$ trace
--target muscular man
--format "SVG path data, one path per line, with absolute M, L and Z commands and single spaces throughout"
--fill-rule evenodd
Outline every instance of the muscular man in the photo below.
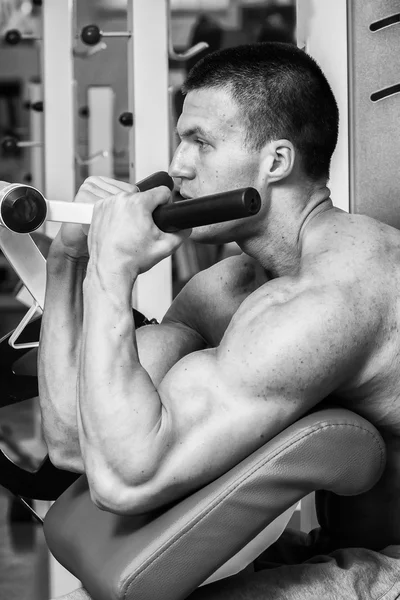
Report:
M 131 309 L 131 291 L 138 275 L 175 250 L 188 232 L 176 235 L 160 233 L 150 217 L 155 207 L 170 200 L 166 187 L 139 194 L 126 184 L 100 177 L 87 179 L 76 199 L 96 203 L 87 243 L 80 226 L 64 225 L 53 243 L 48 261 L 48 281 L 40 350 L 40 391 L 44 430 L 52 462 L 62 468 L 87 473 L 93 502 L 103 509 L 126 515 L 157 507 L 196 489 L 222 474 L 315 406 L 329 399 L 362 415 L 376 425 L 386 440 L 388 455 L 387 469 L 377 487 L 360 497 L 337 499 L 336 540 L 325 540 L 323 528 L 303 542 L 282 548 L 285 536 L 258 561 L 257 572 L 230 578 L 195 591 L 192 599 L 277 600 L 397 598 L 400 593 L 400 520 L 399 516 L 400 448 L 399 360 L 400 356 L 400 232 L 366 216 L 350 215 L 333 207 L 327 183 L 331 156 L 337 143 L 338 111 L 332 92 L 320 69 L 307 54 L 291 45 L 261 44 L 224 50 L 207 56 L 189 73 L 185 86 L 186 98 L 177 129 L 181 140 L 170 167 L 184 197 L 189 198 L 246 186 L 258 188 L 263 207 L 255 217 L 197 228 L 191 234 L 193 240 L 209 243 L 237 242 L 243 253 L 194 276 L 175 300 L 160 325 L 147 326 L 135 332 Z M 297 546 L 299 559 L 287 556 Z M 292 563 L 276 568 L 279 562 Z

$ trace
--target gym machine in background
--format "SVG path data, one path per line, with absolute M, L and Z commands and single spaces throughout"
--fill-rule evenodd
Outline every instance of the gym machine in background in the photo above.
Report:
M 101 50 L 107 52 L 105 41 L 112 34 L 122 38 L 121 43 L 127 45 L 128 67 L 128 98 L 127 115 L 121 117 L 121 124 L 129 126 L 129 181 L 133 183 L 146 177 L 149 173 L 168 169 L 170 158 L 170 131 L 168 79 L 168 51 L 177 60 L 186 60 L 188 54 L 179 55 L 174 52 L 170 38 L 170 13 L 168 0 L 128 0 L 127 26 L 124 32 L 102 32 L 96 25 L 78 30 L 76 23 L 75 6 L 72 0 L 53 0 L 42 2 L 42 31 L 38 43 L 41 57 L 41 88 L 32 99 L 39 110 L 31 117 L 37 119 L 31 129 L 31 139 L 21 145 L 31 146 L 31 168 L 35 164 L 35 182 L 43 181 L 36 186 L 43 191 L 45 197 L 56 201 L 71 202 L 76 194 L 77 118 L 76 85 L 74 78 L 74 59 L 90 60 L 91 56 Z M 135 286 L 135 306 L 143 313 L 160 320 L 172 301 L 172 280 L 171 259 L 167 258 L 147 273 L 140 276 Z M 109 175 L 113 157 L 110 121 L 112 120 L 113 98 L 107 91 L 99 98 L 99 90 L 88 90 L 89 118 L 95 118 L 102 105 L 108 112 L 102 121 L 106 120 L 109 126 L 102 133 L 102 139 L 95 137 L 94 126 L 90 141 L 93 146 L 93 153 L 103 159 L 108 159 L 107 167 Z M 50 597 L 60 596 L 78 587 L 78 582 L 51 557 L 49 565 Z M 58 224 L 47 221 L 44 228 L 44 234 L 54 237 L 59 228 Z M 24 35 L 13 32 L 9 36 L 9 43 L 18 44 Z M 84 52 L 77 50 L 77 41 L 86 43 L 96 41 L 96 46 L 88 45 Z M 3 238 L 8 234 L 8 244 L 13 233 L 1 227 Z M 202 45 L 191 50 L 190 55 L 203 49 Z M 88 160 L 78 156 L 78 163 Z M 152 139 L 157 139 L 157 144 L 151 144 Z
M 53 0 L 42 5 L 42 34 L 35 37 L 16 30 L 6 31 L 5 42 L 15 46 L 28 37 L 41 45 L 43 92 L 41 102 L 35 101 L 36 110 L 42 111 L 44 135 L 35 128 L 35 137 L 28 141 L 3 140 L 3 149 L 10 150 L 20 147 L 28 147 L 42 153 L 43 166 L 37 169 L 44 173 L 43 185 L 37 185 L 47 197 L 70 202 L 76 193 L 76 166 L 88 165 L 89 174 L 113 175 L 113 136 L 114 100 L 111 88 L 104 86 L 93 86 L 88 89 L 88 157 L 81 157 L 77 149 L 77 126 L 76 83 L 74 79 L 74 58 L 89 59 L 94 55 L 107 50 L 106 39 L 118 38 L 127 46 L 128 68 L 128 110 L 119 117 L 120 124 L 129 127 L 129 182 L 144 178 L 150 172 L 168 168 L 170 157 L 170 127 L 168 77 L 168 58 L 183 62 L 205 49 L 208 45 L 201 42 L 182 53 L 176 53 L 172 45 L 169 0 L 128 0 L 126 29 L 119 31 L 102 31 L 98 25 L 92 24 L 77 28 L 74 2 L 61 0 Z M 135 287 L 135 304 L 139 310 L 150 313 L 160 320 L 172 301 L 172 283 L 171 260 L 167 259 L 151 271 L 140 277 Z M 48 222 L 43 232 L 53 238 L 59 226 Z M 79 44 L 86 46 L 84 50 L 79 49 Z M 156 146 L 150 142 L 157 138 Z M 160 286 L 165 293 L 159 295 Z
M 297 32 L 298 44 L 317 60 L 326 75 L 338 102 L 340 117 L 339 141 L 332 160 L 330 184 L 334 204 L 348 212 L 365 214 L 395 227 L 400 228 L 398 163 L 400 156 L 400 138 L 398 134 L 399 94 L 400 89 L 396 58 L 400 47 L 400 14 L 399 3 L 395 0 L 320 0 L 313 2 L 306 0 L 297 0 Z

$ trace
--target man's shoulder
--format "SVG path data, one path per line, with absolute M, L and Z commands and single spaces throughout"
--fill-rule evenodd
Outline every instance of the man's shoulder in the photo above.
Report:
M 300 283 L 313 290 L 326 290 L 325 299 L 335 310 L 350 310 L 357 318 L 353 324 L 371 323 L 384 322 L 392 315 L 398 300 L 400 285 L 400 232 L 392 227 L 366 216 L 343 213 L 333 219 L 327 220 L 313 232 L 313 238 L 302 258 Z
M 386 224 L 365 215 L 351 214 L 340 211 L 332 212 L 321 219 L 311 228 L 303 249 L 302 266 L 305 272 L 315 272 L 318 277 L 329 279 L 334 277 L 337 282 L 349 281 L 355 284 L 368 280 L 372 286 L 371 275 L 378 276 L 386 266 L 394 266 L 398 271 L 398 264 L 393 262 L 400 250 L 400 231 Z

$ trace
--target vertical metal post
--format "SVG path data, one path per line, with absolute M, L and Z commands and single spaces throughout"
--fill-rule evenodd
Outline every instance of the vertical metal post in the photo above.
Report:
M 88 169 L 89 175 L 96 175 L 110 177 L 114 177 L 113 157 L 114 137 L 113 131 L 114 107 L 114 93 L 111 87 L 107 86 L 91 86 L 88 90 L 89 123 L 88 130 L 88 154 L 90 158 L 100 152 L 104 152 L 104 155 L 94 158 L 94 160 L 89 162 Z
M 130 181 L 133 183 L 159 170 L 168 170 L 170 159 L 169 147 L 170 147 L 168 82 L 167 21 L 167 0 L 128 0 L 128 29 L 132 34 L 128 46 L 128 95 L 129 109 L 133 114 L 133 126 L 130 133 L 129 144 L 130 157 L 129 161 Z M 168 308 L 172 300 L 171 258 L 167 258 L 150 271 L 140 276 L 135 287 L 135 306 L 147 316 L 160 320 Z
M 44 181 L 43 158 L 44 153 L 43 146 L 39 147 L 32 147 L 30 150 L 30 170 L 32 177 L 31 185 L 43 191 Z M 39 142 L 43 143 L 43 113 L 30 109 L 30 139 Z M 43 100 L 43 94 L 42 85 L 40 81 L 36 79 L 29 82 L 28 87 L 29 100 L 31 104 Z
M 75 194 L 75 121 L 76 108 L 73 64 L 74 9 L 73 0 L 52 0 L 43 3 L 43 28 L 42 71 L 44 111 L 44 192 L 47 197 L 55 200 L 72 201 Z M 48 569 L 50 599 L 69 593 L 80 586 L 80 582 L 50 556 Z M 55 223 L 46 223 L 46 234 L 54 238 L 60 226 Z
M 42 70 L 44 99 L 44 191 L 46 196 L 55 200 L 72 201 L 75 194 L 75 128 L 74 124 L 75 112 L 73 60 L 73 0 L 53 0 L 43 3 L 43 66 Z M 59 224 L 46 223 L 46 233 L 53 237 L 59 229 Z
M 331 167 L 330 187 L 334 205 L 349 212 L 349 137 L 348 114 L 349 109 L 348 88 L 349 67 L 348 54 L 347 0 L 313 0 L 296 0 L 297 16 L 297 42 L 298 46 L 305 49 L 318 63 L 329 81 L 338 104 L 340 116 L 339 135 L 337 147 L 333 156 Z

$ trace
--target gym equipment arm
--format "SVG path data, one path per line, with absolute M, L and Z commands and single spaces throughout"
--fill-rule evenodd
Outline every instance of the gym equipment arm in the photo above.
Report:
M 248 187 L 194 199 L 186 200 L 158 207 L 153 214 L 153 218 L 156 225 L 165 232 L 172 232 L 193 227 L 237 219 L 257 214 L 261 205 L 260 195 L 254 188 Z M 90 224 L 94 205 L 46 200 L 42 194 L 35 188 L 27 185 L 12 184 L 1 191 L 0 196 L 0 224 L 16 233 L 31 233 L 40 227 L 46 219 L 50 221 Z M 172 189 L 168 175 L 162 171 L 143 181 L 144 185 L 136 184 L 140 192 L 161 185 L 167 185 Z

